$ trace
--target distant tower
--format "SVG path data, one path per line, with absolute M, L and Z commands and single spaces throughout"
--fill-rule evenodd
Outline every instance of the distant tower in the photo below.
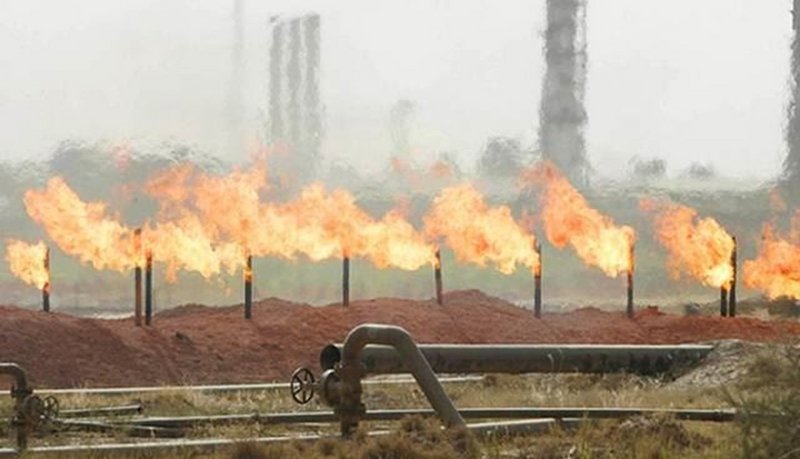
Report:
M 285 134 L 284 127 L 282 99 L 282 71 L 284 32 L 284 26 L 278 16 L 272 16 L 270 20 L 272 37 L 270 50 L 269 65 L 269 139 L 272 144 L 283 141 Z
M 544 49 L 547 68 L 543 84 L 540 112 L 539 142 L 543 158 L 554 162 L 561 170 L 576 186 L 586 186 L 588 182 L 588 162 L 586 157 L 583 130 L 587 120 L 587 115 L 583 104 L 586 74 L 585 5 L 585 0 L 546 0 L 547 24 Z
M 233 20 L 234 24 L 234 36 L 232 52 L 232 62 L 228 106 L 228 116 L 230 137 L 229 154 L 238 159 L 243 153 L 244 140 L 243 123 L 243 71 L 244 25 L 243 18 L 244 0 L 234 0 Z
M 791 46 L 791 82 L 790 82 L 792 98 L 787 109 L 788 121 L 786 132 L 786 138 L 788 153 L 784 163 L 784 176 L 794 185 L 800 185 L 800 107 L 800 53 L 800 0 L 794 0 L 792 14 L 793 38 Z
M 270 84 L 268 136 L 270 143 L 285 149 L 285 155 L 274 160 L 273 165 L 277 172 L 297 184 L 305 183 L 316 175 L 319 163 L 322 134 L 322 113 L 319 87 L 320 73 L 320 17 L 316 13 L 300 17 L 286 18 L 275 16 L 270 19 L 272 35 L 269 70 Z

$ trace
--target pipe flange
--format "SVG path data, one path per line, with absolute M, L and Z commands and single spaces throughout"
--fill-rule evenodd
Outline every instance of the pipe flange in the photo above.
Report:
M 320 399 L 327 405 L 333 407 L 340 405 L 341 401 L 341 379 L 334 369 L 330 369 L 325 371 L 321 377 L 320 382 Z

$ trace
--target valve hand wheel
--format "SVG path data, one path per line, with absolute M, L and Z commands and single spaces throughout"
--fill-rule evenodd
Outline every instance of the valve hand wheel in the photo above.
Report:
M 308 404 L 314 396 L 316 380 L 312 372 L 308 369 L 303 367 L 296 370 L 295 371 L 292 376 L 290 386 L 292 398 L 299 404 Z
M 43 415 L 46 420 L 52 420 L 58 417 L 60 405 L 58 399 L 51 395 L 43 399 Z

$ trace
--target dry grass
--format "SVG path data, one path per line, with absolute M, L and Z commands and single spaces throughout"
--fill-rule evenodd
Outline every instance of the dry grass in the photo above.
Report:
M 364 423 L 359 434 L 347 442 L 336 438 L 338 425 L 281 426 L 248 424 L 199 428 L 188 432 L 191 438 L 215 437 L 238 438 L 316 433 L 332 437 L 318 442 L 295 442 L 271 446 L 244 444 L 225 450 L 197 455 L 187 452 L 175 452 L 161 455 L 131 454 L 129 458 L 175 457 L 250 458 L 363 458 L 367 459 L 514 458 L 699 458 L 760 457 L 751 453 L 767 446 L 763 443 L 745 444 L 742 431 L 755 432 L 753 424 L 726 424 L 679 422 L 665 416 L 615 421 L 583 421 L 577 429 L 556 429 L 547 434 L 503 439 L 477 440 L 462 432 L 455 434 L 442 430 L 435 419 L 411 418 L 398 423 Z M 718 389 L 674 387 L 668 381 L 625 375 L 526 375 L 520 376 L 490 375 L 480 382 L 447 385 L 447 391 L 458 407 L 507 406 L 588 406 L 717 408 L 742 399 Z M 105 397 L 71 396 L 61 398 L 62 407 L 103 406 L 142 402 L 148 415 L 175 415 L 268 412 L 327 409 L 314 403 L 301 408 L 293 404 L 285 391 L 246 392 L 219 394 L 174 391 L 132 397 L 118 396 Z M 429 407 L 421 392 L 413 385 L 397 386 L 365 386 L 364 400 L 368 409 Z M 99 434 L 69 434 L 36 439 L 33 444 L 93 443 L 131 440 L 123 437 L 113 438 Z M 762 374 L 784 374 L 791 363 L 772 354 L 772 359 L 757 359 L 758 372 Z M 765 394 L 755 381 L 742 380 L 736 393 Z M 388 429 L 392 434 L 379 437 L 366 436 L 366 430 Z M 788 376 L 776 378 L 785 390 L 790 390 L 792 379 Z M 787 398 L 762 398 L 763 403 L 784 403 Z M 0 407 L 7 415 L 11 404 L 7 399 L 0 401 Z M 792 392 L 780 392 L 796 397 L 798 384 Z

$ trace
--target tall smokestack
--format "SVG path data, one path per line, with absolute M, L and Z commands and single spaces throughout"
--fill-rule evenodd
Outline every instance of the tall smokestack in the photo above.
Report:
M 290 152 L 291 157 L 296 160 L 298 155 L 303 151 L 302 138 L 302 130 L 301 121 L 302 117 L 301 108 L 301 96 L 300 89 L 302 77 L 301 66 L 301 54 L 302 50 L 301 31 L 301 24 L 300 20 L 295 18 L 290 21 L 289 26 L 289 40 L 288 49 L 289 53 L 286 73 L 289 92 L 289 97 L 287 110 L 288 120 Z
M 784 173 L 787 179 L 796 184 L 800 184 L 800 108 L 797 107 L 800 105 L 800 0 L 793 0 L 792 19 L 792 25 L 794 34 L 791 46 L 791 89 L 792 99 L 787 110 L 788 118 L 788 123 L 786 131 L 786 138 L 788 150 L 788 154 L 784 162 Z
M 243 147 L 243 132 L 242 128 L 243 112 L 243 73 L 244 23 L 243 19 L 244 7 L 244 0 L 234 0 L 234 10 L 233 14 L 234 30 L 234 36 L 232 54 L 232 67 L 229 94 L 229 117 L 232 152 L 238 157 L 242 153 Z
M 545 47 L 544 51 L 547 69 L 544 78 L 540 110 L 539 142 L 543 158 L 552 161 L 576 186 L 586 186 L 588 182 L 588 169 L 583 132 L 587 119 L 587 115 L 583 104 L 586 73 L 585 14 L 585 0 L 547 0 L 547 26 L 545 34 Z
M 272 38 L 270 51 L 269 74 L 270 79 L 269 116 L 269 141 L 273 144 L 284 140 L 285 135 L 284 128 L 282 90 L 283 85 L 282 72 L 282 68 L 284 37 L 284 25 L 278 16 L 273 16 L 270 20 L 272 27 Z
M 304 24 L 304 39 L 306 51 L 305 58 L 305 81 L 304 102 L 306 107 L 305 114 L 304 144 L 306 149 L 305 153 L 308 159 L 306 166 L 312 168 L 311 174 L 320 158 L 321 129 L 321 110 L 319 88 L 320 42 L 320 17 L 316 14 L 312 14 L 305 17 Z

